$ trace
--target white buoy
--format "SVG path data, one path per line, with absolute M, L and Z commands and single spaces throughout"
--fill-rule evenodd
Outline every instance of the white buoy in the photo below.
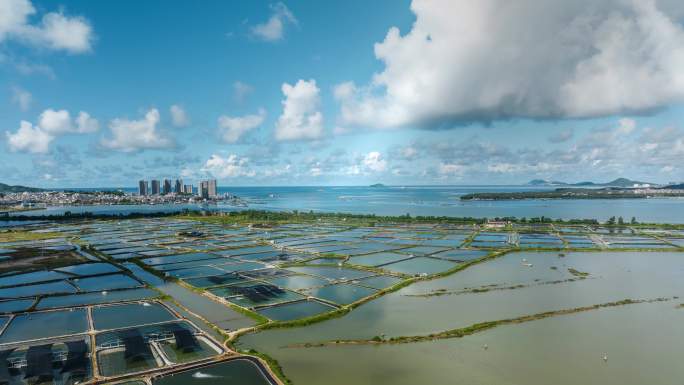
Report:
M 608 359 L 607 354 L 604 354 L 603 357 L 604 362 L 607 362 Z
M 484 350 L 487 350 L 488 348 L 488 344 L 484 344 L 483 347 Z

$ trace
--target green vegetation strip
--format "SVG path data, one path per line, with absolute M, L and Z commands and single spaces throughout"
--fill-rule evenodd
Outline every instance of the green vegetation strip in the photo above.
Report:
M 577 277 L 585 277 L 589 276 L 589 273 L 580 271 L 573 268 L 568 268 L 568 272 L 574 276 Z
M 51 239 L 65 236 L 61 233 L 57 232 L 41 232 L 41 233 L 19 230 L 0 231 L 0 242 L 14 242 L 21 241 L 40 240 Z
M 338 340 L 315 343 L 294 344 L 285 346 L 287 348 L 306 348 L 345 345 L 367 345 L 390 344 L 398 344 L 431 341 L 441 339 L 460 338 L 478 333 L 504 325 L 518 324 L 552 317 L 572 314 L 607 308 L 644 303 L 664 302 L 672 300 L 672 298 L 662 298 L 637 300 L 631 299 L 626 299 L 619 301 L 574 308 L 551 311 L 502 320 L 482 322 L 461 328 L 453 329 L 427 335 L 393 337 L 386 339 L 380 336 L 376 336 L 371 339 Z
M 240 353 L 249 355 L 257 357 L 261 359 L 267 363 L 271 370 L 278 378 L 283 384 L 288 385 L 293 384 L 291 380 L 287 378 L 281 366 L 277 360 L 264 353 L 252 349 L 240 351 Z

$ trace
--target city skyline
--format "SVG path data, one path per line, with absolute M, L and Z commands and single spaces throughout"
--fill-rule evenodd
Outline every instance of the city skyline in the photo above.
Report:
M 684 86 L 678 74 L 684 49 L 683 6 L 675 2 L 657 1 L 634 3 L 611 0 L 599 5 L 583 0 L 557 7 L 529 0 L 521 2 L 520 10 L 535 9 L 553 22 L 542 25 L 529 22 L 537 13 L 505 9 L 499 15 L 486 12 L 496 1 L 480 3 L 398 1 L 317 3 L 313 2 L 209 2 L 200 8 L 155 0 L 136 5 L 134 13 L 118 2 L 6 0 L 17 11 L 0 24 L 0 146 L 0 182 L 50 188 L 130 186 L 147 175 L 171 175 L 196 180 L 212 178 L 231 186 L 328 185 L 417 185 L 518 184 L 537 178 L 569 181 L 610 180 L 620 176 L 659 183 L 682 180 Z M 487 45 L 472 40 L 472 35 L 458 33 L 457 25 L 464 25 L 475 34 L 490 33 Z M 44 21 L 55 19 L 74 29 L 63 35 Z M 623 25 L 620 34 L 610 35 L 609 21 Z M 558 49 L 554 36 L 566 36 L 566 49 Z M 158 19 L 160 8 L 169 16 Z
M 180 178 L 176 178 L 175 180 L 165 178 L 163 179 L 152 179 L 148 180 L 142 179 L 138 181 L 138 195 L 143 196 L 153 195 L 184 194 L 195 195 L 194 185 L 190 184 L 184 184 L 184 180 Z M 198 182 L 197 195 L 203 198 L 214 198 L 218 196 L 217 180 L 213 179 L 203 180 Z

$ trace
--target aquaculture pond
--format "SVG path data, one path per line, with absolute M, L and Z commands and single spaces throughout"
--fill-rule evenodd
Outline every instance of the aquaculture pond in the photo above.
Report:
M 140 302 L 142 303 L 134 303 L 117 305 L 97 306 L 92 309 L 92 315 L 95 329 L 100 330 L 123 328 L 139 325 L 156 323 L 174 320 L 176 317 L 168 311 L 165 307 L 158 303 Z
M 342 223 L 289 224 L 244 226 L 165 218 L 150 218 L 137 220 L 85 221 L 43 225 L 27 231 L 63 233 L 41 243 L 42 249 L 31 249 L 31 241 L 1 242 L 0 291 L 0 352 L 10 352 L 13 383 L 37 382 L 36 376 L 17 382 L 25 371 L 33 373 L 36 354 L 52 355 L 53 383 L 83 382 L 93 375 L 89 363 L 97 358 L 97 370 L 107 384 L 141 377 L 140 370 L 153 374 L 153 382 L 268 384 L 268 376 L 246 357 L 207 366 L 207 359 L 218 360 L 237 356 L 220 345 L 228 332 L 244 333 L 236 343 L 240 349 L 252 348 L 276 358 L 295 384 L 375 384 L 456 383 L 478 384 L 609 383 L 663 383 L 680 375 L 671 358 L 682 355 L 680 325 L 684 293 L 684 257 L 677 247 L 684 235 L 672 229 L 638 229 L 542 224 L 510 224 L 503 229 L 471 224 L 378 224 L 359 228 Z M 304 319 L 339 309 L 344 315 L 304 327 L 258 331 L 263 325 Z M 47 252 L 45 261 L 14 269 L 12 265 L 24 253 L 34 256 Z M 81 361 L 72 379 L 55 372 L 76 357 Z M 668 366 L 659 374 L 642 362 L 650 357 Z M 650 339 L 641 330 L 657 330 L 669 336 Z M 445 277 L 435 276 L 458 267 L 466 269 Z M 520 251 L 531 248 L 556 249 L 545 252 Z M 566 248 L 584 248 L 587 252 L 571 252 Z M 566 372 L 560 382 L 553 374 Z
M 88 323 L 85 309 L 75 309 L 37 313 L 26 313 L 15 316 L 0 336 L 0 344 L 43 338 L 61 336 L 80 333 L 85 333 L 88 329 Z
M 388 270 L 392 272 L 410 275 L 427 274 L 433 274 L 446 271 L 457 266 L 455 262 L 427 257 L 416 257 L 413 258 L 393 263 L 383 266 L 383 269 Z
M 261 368 L 251 360 L 243 359 L 235 359 L 226 362 L 215 364 L 168 375 L 154 380 L 152 384 L 159 385 L 183 385 L 191 383 L 199 383 L 205 385 L 222 385 L 229 384 L 252 385 L 270 385 L 271 383 L 267 376 Z
M 342 305 L 352 303 L 375 293 L 376 291 L 372 289 L 352 284 L 340 283 L 342 284 L 336 284 L 310 290 L 310 295 L 319 298 L 326 300 L 330 302 Z
M 278 321 L 288 321 L 301 318 L 304 318 L 334 310 L 336 308 L 311 300 L 308 300 L 286 304 L 273 306 L 257 310 L 258 313 L 270 319 Z
M 397 385 L 434 384 L 469 384 L 480 385 L 505 384 L 546 385 L 550 383 L 565 385 L 589 384 L 628 385 L 669 385 L 684 375 L 684 367 L 678 362 L 684 353 L 684 335 L 680 326 L 684 323 L 684 310 L 675 308 L 672 303 L 657 303 L 619 307 L 544 319 L 522 324 L 503 326 L 481 333 L 461 338 L 392 345 L 352 345 L 311 348 L 282 348 L 288 344 L 301 341 L 306 329 L 299 331 L 289 330 L 290 334 L 269 332 L 245 338 L 242 345 L 258 348 L 277 359 L 288 377 L 297 385 L 318 385 L 322 377 L 328 385 L 374 385 L 380 382 Z M 335 338 L 334 330 L 330 332 L 322 338 Z M 657 330 L 657 333 L 648 333 L 644 330 Z
M 108 292 L 98 292 L 72 295 L 58 296 L 53 296 L 44 298 L 39 301 L 36 310 L 45 310 L 55 308 L 61 308 L 73 306 L 79 306 L 110 303 L 124 301 L 139 300 L 156 297 L 158 293 L 150 289 L 142 288 L 141 289 L 123 290 Z
M 580 383 L 639 384 L 653 377 L 655 384 L 667 384 L 682 375 L 682 367 L 674 362 L 684 353 L 684 334 L 679 326 L 684 320 L 684 313 L 680 305 L 684 300 L 684 259 L 680 253 L 636 252 L 548 253 L 536 252 L 513 252 L 445 278 L 417 283 L 363 305 L 343 317 L 301 328 L 266 331 L 241 337 L 240 347 L 263 351 L 279 361 L 285 372 L 296 384 L 314 384 L 326 372 L 331 384 L 374 384 L 379 376 L 393 384 L 452 383 L 455 374 L 467 384 L 547 384 L 550 378 L 555 383 L 569 384 Z M 461 338 L 402 344 L 347 345 L 304 348 L 302 344 L 351 339 L 371 340 L 378 337 L 421 336 L 446 330 L 462 328 L 481 322 L 502 320 L 576 308 L 584 310 L 513 324 L 507 324 Z M 618 305 L 624 299 L 657 301 Z M 658 330 L 658 338 L 652 338 L 645 330 Z M 651 364 L 662 358 L 663 365 Z M 592 305 L 611 304 L 597 309 Z
M 104 376 L 111 377 L 142 371 L 177 363 L 184 363 L 217 355 L 222 351 L 216 342 L 212 342 L 191 324 L 183 321 L 166 322 L 140 325 L 136 327 L 120 329 L 100 333 L 96 336 L 98 365 L 100 371 Z

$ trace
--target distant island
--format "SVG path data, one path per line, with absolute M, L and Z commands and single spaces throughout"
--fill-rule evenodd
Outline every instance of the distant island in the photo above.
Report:
M 0 193 L 11 193 L 34 192 L 39 192 L 46 191 L 40 188 L 29 187 L 18 185 L 7 185 L 9 184 L 0 183 Z
M 641 199 L 659 197 L 684 197 L 684 184 L 661 187 L 614 187 L 592 188 L 559 188 L 549 191 L 494 192 L 464 194 L 459 199 L 465 201 L 472 200 L 514 200 L 537 199 Z
M 368 187 L 378 188 L 387 187 L 384 184 L 380 183 L 375 183 L 377 184 L 373 184 Z
M 574 186 L 589 187 L 593 186 L 600 187 L 646 187 L 659 186 L 656 183 L 637 181 L 626 178 L 616 178 L 618 179 L 603 183 L 598 183 L 589 181 L 585 181 L 576 183 L 570 183 L 559 181 L 552 181 L 541 179 L 536 179 L 532 180 L 527 183 L 528 186 Z

